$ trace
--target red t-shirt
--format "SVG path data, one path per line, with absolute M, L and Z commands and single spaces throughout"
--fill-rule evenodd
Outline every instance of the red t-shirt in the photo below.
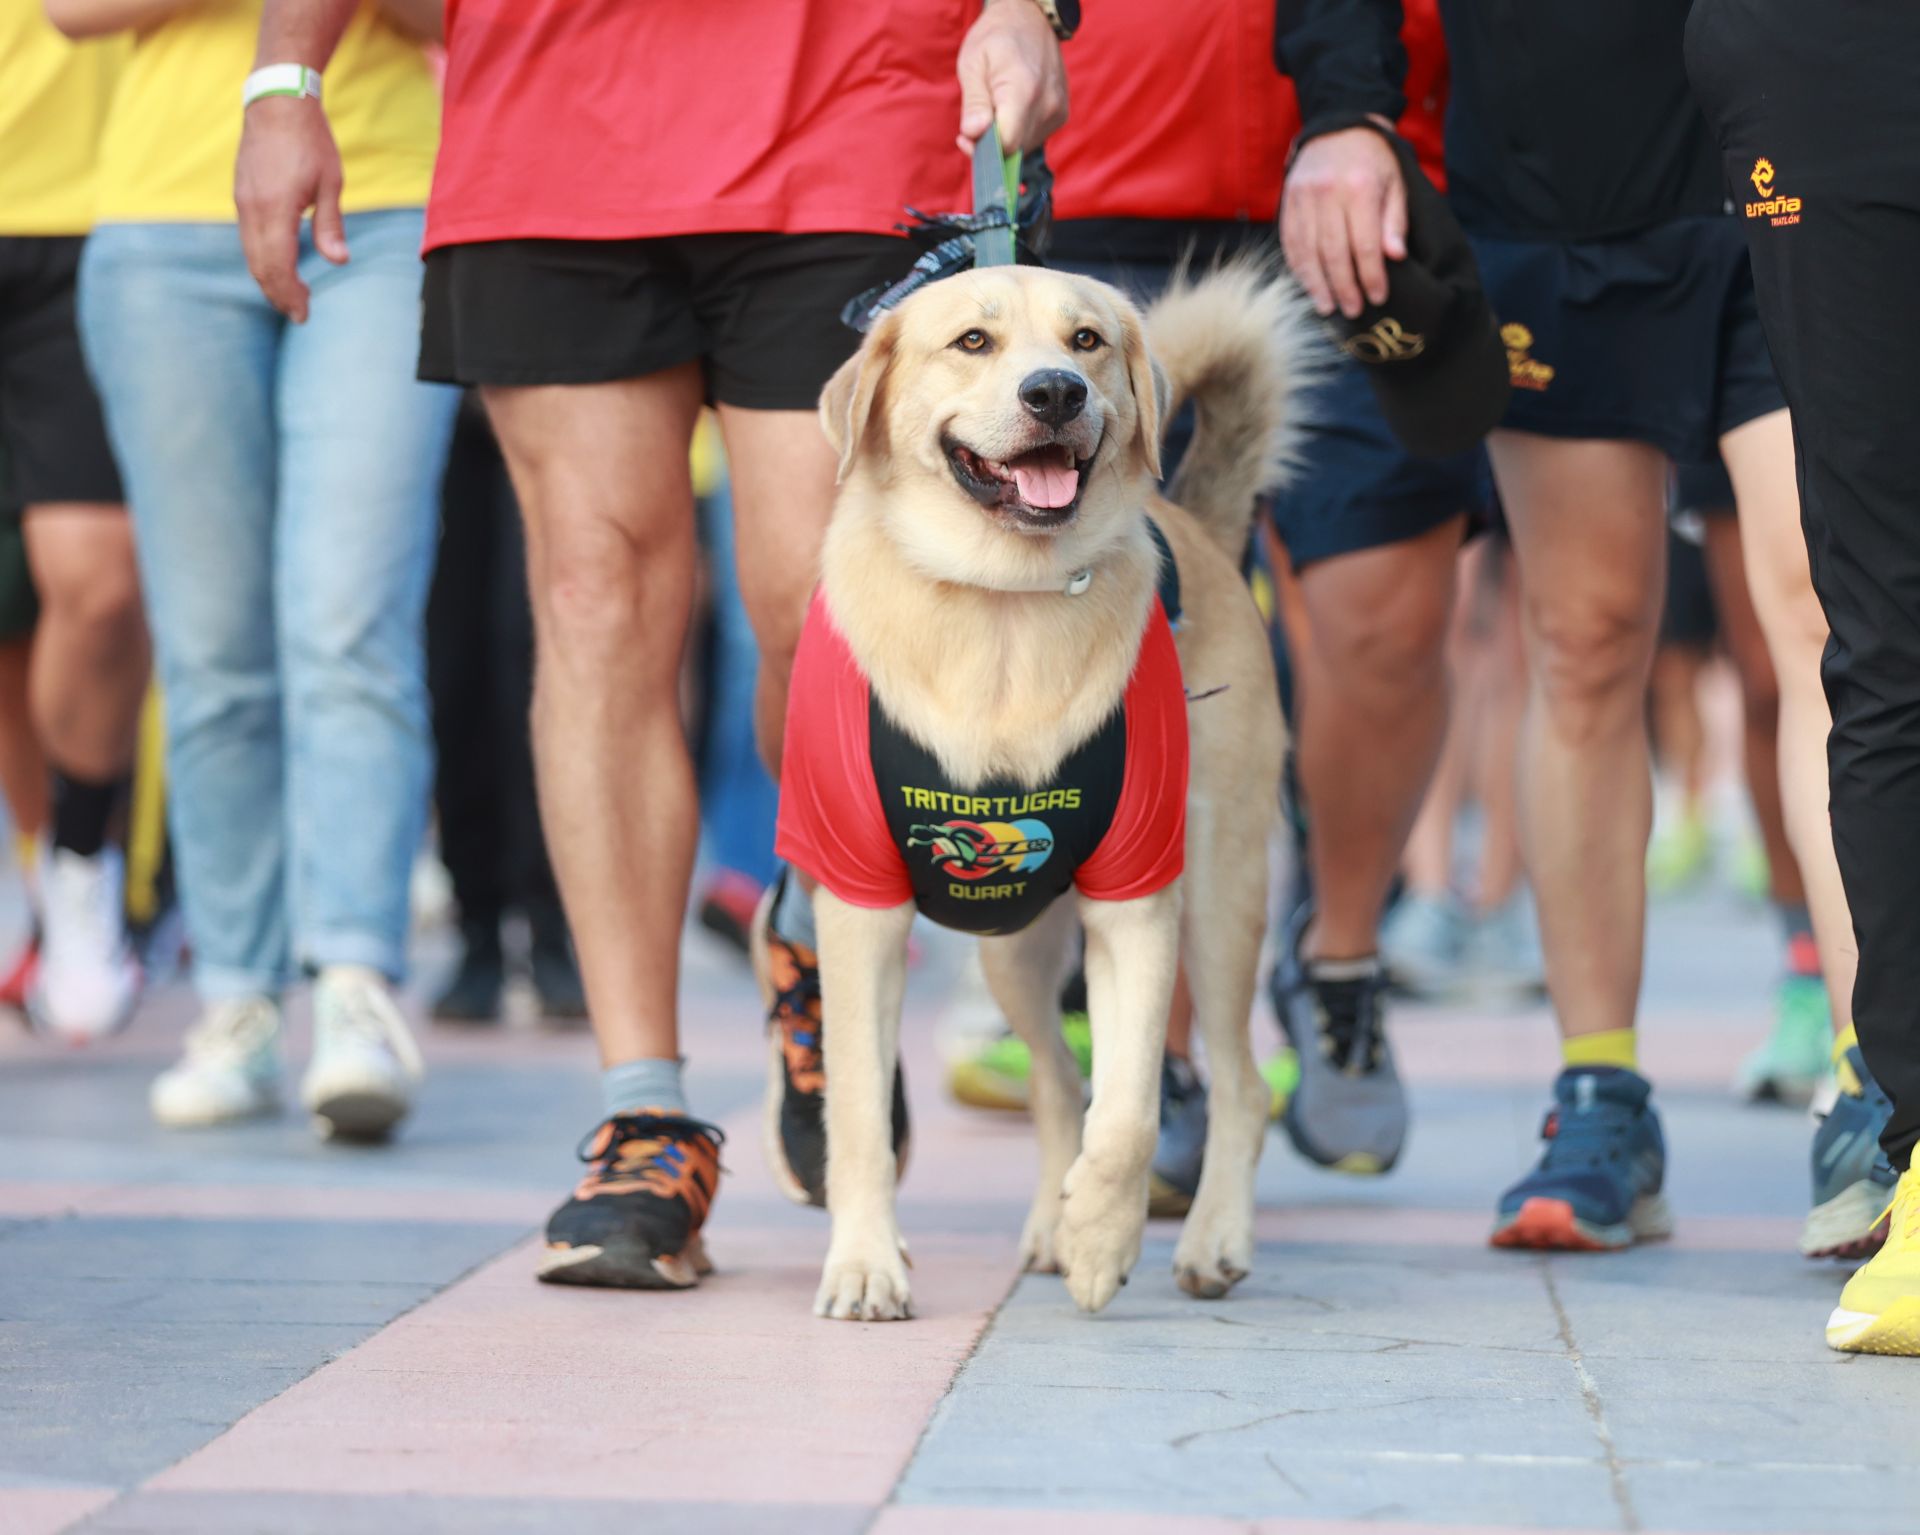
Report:
M 979 0 L 447 0 L 447 74 L 442 139 L 427 219 L 426 246 L 528 237 L 603 239 L 738 231 L 891 233 L 906 204 L 937 212 L 970 207 L 970 169 L 953 142 L 960 114 L 955 60 Z
M 786 723 L 776 852 L 850 904 L 882 909 L 912 901 L 941 924 L 981 934 L 1017 932 L 1070 886 L 1095 899 L 1125 901 L 1165 888 L 1183 869 L 1188 755 L 1186 704 L 1177 651 L 1157 598 L 1121 708 L 1041 786 L 996 781 L 959 791 L 946 781 L 936 759 L 885 716 L 830 614 L 823 594 L 815 594 L 796 654 Z
M 1294 87 L 1274 66 L 1274 0 L 1101 0 L 1087 3 L 1085 26 L 1063 50 L 1071 93 L 1071 118 L 1047 146 L 1056 178 L 1055 211 L 1057 218 L 1272 222 L 1277 213 L 1287 156 L 1301 124 Z M 1446 187 L 1440 139 L 1449 77 L 1436 0 L 1403 0 L 1402 40 L 1408 52 L 1407 107 L 1399 126 L 1437 186 Z

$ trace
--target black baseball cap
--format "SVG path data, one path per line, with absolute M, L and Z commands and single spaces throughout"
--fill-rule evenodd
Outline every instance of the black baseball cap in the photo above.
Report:
M 1336 312 L 1327 322 L 1341 350 L 1363 365 L 1386 421 L 1404 447 L 1418 457 L 1445 457 L 1476 446 L 1503 417 L 1510 391 L 1509 364 L 1470 244 L 1446 201 L 1425 174 L 1407 141 L 1363 119 L 1390 143 L 1400 163 L 1407 193 L 1407 257 L 1388 261 L 1389 291 L 1385 303 L 1369 306 L 1354 320 Z

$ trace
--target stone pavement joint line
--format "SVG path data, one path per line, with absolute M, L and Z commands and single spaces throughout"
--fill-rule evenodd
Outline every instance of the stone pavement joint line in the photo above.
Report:
M 1545 1287 L 1559 1326 L 1559 1336 L 1579 1385 L 1582 1399 L 1592 1420 L 1596 1437 L 1602 1447 L 1615 1500 L 1619 1507 L 1624 1526 L 1629 1531 L 1640 1531 L 1642 1525 L 1633 1503 L 1597 1384 L 1588 1370 L 1573 1331 L 1573 1325 L 1559 1294 L 1552 1261 L 1544 1256 L 1537 1259 Z

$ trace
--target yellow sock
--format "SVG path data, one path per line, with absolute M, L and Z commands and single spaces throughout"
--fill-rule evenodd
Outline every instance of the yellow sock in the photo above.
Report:
M 1633 1027 L 1586 1034 L 1563 1039 L 1563 1061 L 1567 1067 L 1611 1067 L 1637 1071 L 1637 1032 Z

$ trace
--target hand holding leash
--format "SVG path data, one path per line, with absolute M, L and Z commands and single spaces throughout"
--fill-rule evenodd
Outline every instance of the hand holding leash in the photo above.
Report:
M 1030 0 L 989 0 L 961 46 L 957 66 L 962 93 L 962 111 L 957 142 L 962 152 L 971 155 L 989 128 L 997 128 L 1002 144 L 1010 153 L 1034 149 L 1065 123 L 1068 111 L 1068 93 L 1059 40 L 1042 9 Z

